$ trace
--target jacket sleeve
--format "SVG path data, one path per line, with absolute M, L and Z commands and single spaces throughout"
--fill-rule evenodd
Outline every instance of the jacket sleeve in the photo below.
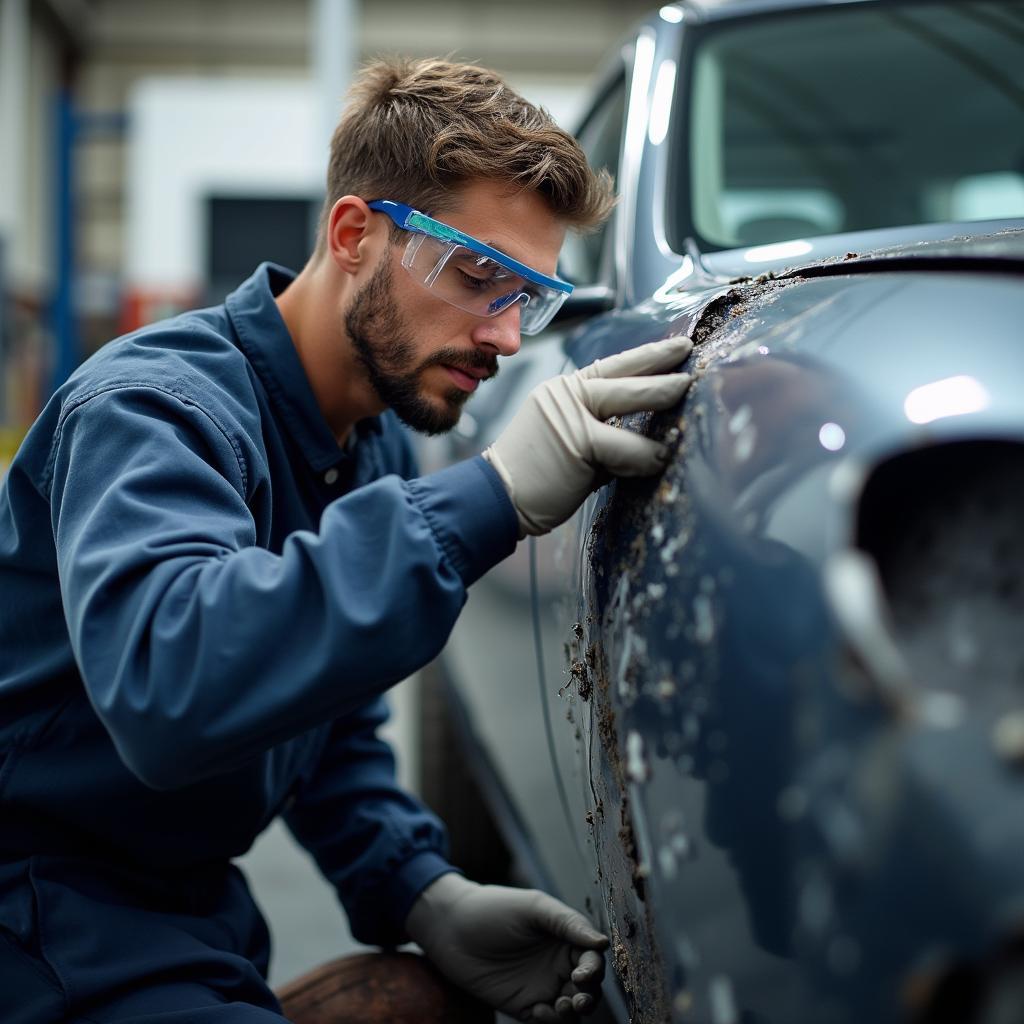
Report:
M 72 645 L 89 697 L 126 765 L 151 788 L 175 788 L 234 768 L 279 742 L 351 711 L 428 662 L 442 647 L 464 602 L 467 586 L 515 546 L 515 514 L 499 481 L 479 458 L 419 479 L 382 478 L 327 505 L 317 532 L 294 532 L 277 555 L 256 545 L 255 524 L 246 503 L 247 469 L 239 442 L 222 423 L 181 395 L 154 385 L 113 388 L 88 396 L 66 412 L 55 435 L 50 482 L 50 504 L 63 602 Z
M 385 700 L 380 699 L 335 722 L 314 775 L 298 789 L 294 803 L 283 817 L 298 841 L 311 852 L 324 876 L 334 885 L 347 914 L 354 937 L 370 945 L 393 946 L 408 941 L 403 924 L 417 895 L 437 877 L 453 869 L 447 860 L 447 835 L 441 822 L 416 799 L 396 786 L 392 750 L 375 732 L 388 716 Z

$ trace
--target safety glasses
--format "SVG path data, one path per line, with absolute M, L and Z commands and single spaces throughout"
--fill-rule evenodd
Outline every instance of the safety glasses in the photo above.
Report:
M 448 303 L 480 317 L 494 317 L 520 301 L 520 332 L 527 335 L 537 334 L 548 324 L 573 289 L 571 284 L 543 274 L 515 260 L 498 250 L 442 222 L 429 217 L 407 205 L 389 200 L 376 200 L 368 203 L 369 209 L 386 214 L 401 229 L 411 233 L 401 263 L 414 280 Z

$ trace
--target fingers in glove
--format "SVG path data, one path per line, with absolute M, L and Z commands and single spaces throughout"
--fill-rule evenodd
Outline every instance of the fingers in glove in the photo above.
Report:
M 578 1016 L 591 1014 L 597 1006 L 600 997 L 589 992 L 579 992 L 572 983 L 566 982 L 562 988 L 562 994 L 556 998 L 553 1005 L 545 1004 L 537 1004 L 521 1015 L 521 1019 L 546 1022 L 557 1021 L 562 1024 L 568 1021 L 575 1021 Z
M 689 356 L 693 346 L 691 339 L 684 334 L 645 344 L 594 362 L 580 371 L 580 375 L 589 378 L 610 378 L 634 376 L 663 372 L 677 367 Z
M 567 995 L 562 995 L 555 1001 L 554 1008 L 560 1020 L 564 1021 L 573 1019 L 575 1016 L 575 1011 L 573 1005 L 572 998 Z
M 588 990 L 599 988 L 605 972 L 605 958 L 601 953 L 594 950 L 586 950 L 581 953 L 577 963 L 570 976 L 572 982 L 581 989 Z
M 632 477 L 653 475 L 663 470 L 671 454 L 669 449 L 661 443 L 628 430 L 597 422 L 590 427 L 590 438 L 594 460 L 601 467 L 616 476 Z
M 591 1014 L 596 1008 L 598 999 L 589 993 L 578 992 L 574 991 L 572 986 L 566 986 L 563 991 L 563 995 L 557 998 L 554 1004 L 555 1011 L 561 1021 L 576 1021 L 579 1016 Z
M 552 1006 L 545 1004 L 536 1004 L 533 1008 L 525 1013 L 521 1019 L 525 1021 L 538 1021 L 542 1024 L 562 1024 L 561 1018 Z
M 604 949 L 608 944 L 608 938 L 594 928 L 585 916 L 545 893 L 538 892 L 534 894 L 533 910 L 535 923 L 544 930 L 574 946 L 590 949 Z
M 679 401 L 692 381 L 690 375 L 682 373 L 664 375 L 608 379 L 598 377 L 582 382 L 581 389 L 584 401 L 591 413 L 599 419 L 604 420 L 612 416 L 647 410 L 657 411 L 671 408 Z
M 572 997 L 572 1006 L 574 1011 L 579 1015 L 587 1015 L 593 1012 L 596 1008 L 597 1004 L 597 1000 L 588 993 L 578 993 Z
M 562 994 L 555 1000 L 554 1007 L 562 1021 L 576 1021 L 579 1015 L 591 1013 L 596 1005 L 596 998 L 589 993 L 579 992 L 571 982 L 566 982 L 562 988 Z

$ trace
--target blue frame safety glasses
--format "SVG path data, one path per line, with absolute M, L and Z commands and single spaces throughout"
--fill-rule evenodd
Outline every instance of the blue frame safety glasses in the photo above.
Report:
M 481 317 L 493 317 L 520 301 L 520 332 L 526 335 L 536 334 L 546 327 L 573 289 L 572 285 L 557 278 L 547 276 L 447 224 L 432 218 L 404 204 L 389 200 L 375 200 L 368 203 L 369 209 L 386 214 L 401 229 L 412 233 L 402 259 L 402 265 L 415 281 L 449 304 Z

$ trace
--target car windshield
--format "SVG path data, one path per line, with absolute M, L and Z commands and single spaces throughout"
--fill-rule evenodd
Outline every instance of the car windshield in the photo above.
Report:
M 687 123 L 690 204 L 681 204 L 683 235 L 695 235 L 701 248 L 720 249 L 890 226 L 1024 216 L 1024 2 L 956 2 L 862 5 L 770 16 L 743 22 L 723 22 L 706 29 L 695 46 Z

